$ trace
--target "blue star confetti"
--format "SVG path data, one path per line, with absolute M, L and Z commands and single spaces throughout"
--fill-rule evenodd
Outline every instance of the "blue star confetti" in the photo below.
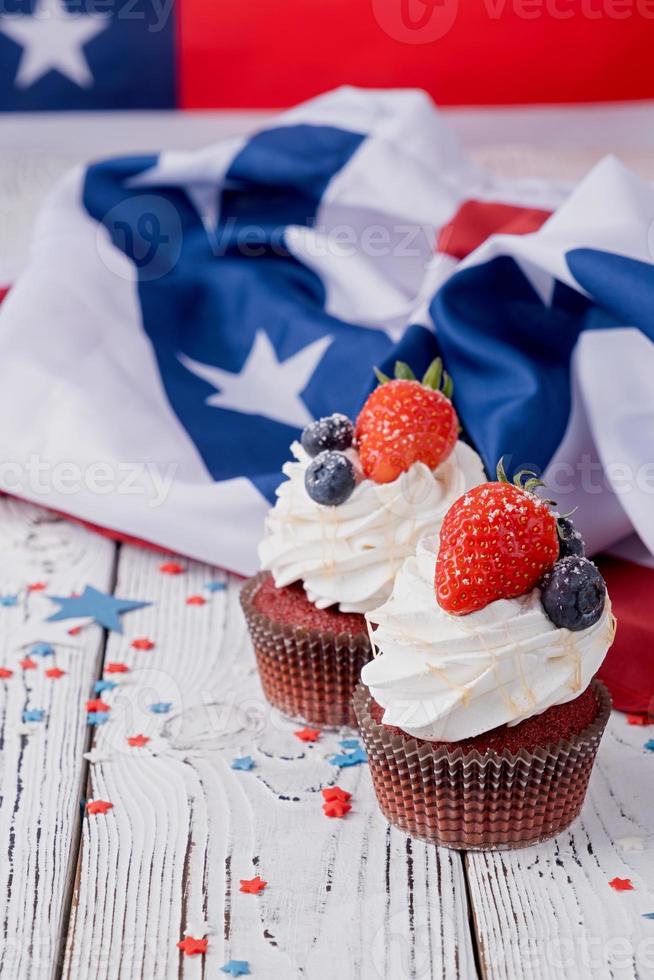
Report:
M 18 603 L 18 595 L 2 595 L 0 598 L 0 605 L 4 607 L 15 607 Z
M 360 746 L 358 739 L 351 738 L 353 739 L 345 739 L 340 741 L 339 743 L 341 747 L 347 750 L 358 749 Z
M 216 592 L 225 591 L 226 587 L 225 583 L 217 581 L 210 582 L 206 582 L 204 585 L 205 590 L 212 593 Z M 234 961 L 237 962 L 242 962 L 240 961 Z
M 650 920 L 654 920 L 654 912 L 650 912 L 649 913 L 645 913 L 642 917 L 647 919 Z
M 647 741 L 644 746 L 645 749 L 650 752 L 654 752 L 654 738 Z
M 101 712 L 89 712 L 87 715 L 87 721 L 89 725 L 96 726 L 102 725 L 106 723 L 109 719 L 109 713 L 100 711 Z
M 238 757 L 233 759 L 231 763 L 231 767 L 233 770 L 250 771 L 255 765 L 254 761 L 249 755 L 244 757 Z
M 93 691 L 97 694 L 101 694 L 106 691 L 110 691 L 114 689 L 119 685 L 116 681 L 101 679 L 95 682 L 93 686 Z
M 45 716 L 45 711 L 42 709 L 25 709 L 22 714 L 22 718 L 23 722 L 39 722 L 43 720 Z
M 40 642 L 33 645 L 30 651 L 31 655 L 43 657 L 54 655 L 55 649 L 50 643 Z
M 359 746 L 353 751 L 335 755 L 329 759 L 330 764 L 343 768 L 365 763 L 368 761 L 367 753 Z
M 72 618 L 83 618 L 90 617 L 97 624 L 105 628 L 119 633 L 123 632 L 120 616 L 125 613 L 151 605 L 146 601 L 140 601 L 121 599 L 109 594 L 104 593 L 90 586 L 86 586 L 81 596 L 69 597 L 48 596 L 49 599 L 60 606 L 59 610 L 48 618 L 49 622 L 59 621 Z
M 245 961 L 234 960 L 232 959 L 220 967 L 221 972 L 228 974 L 234 977 L 245 975 L 250 975 L 249 963 Z
M 165 714 L 169 712 L 172 707 L 172 703 L 162 702 L 157 702 L 150 705 L 150 712 L 157 714 Z

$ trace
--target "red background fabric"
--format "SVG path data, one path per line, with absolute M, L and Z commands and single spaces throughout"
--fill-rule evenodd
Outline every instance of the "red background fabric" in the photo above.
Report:
M 654 73 L 650 70 L 654 45 L 654 0 L 279 0 L 273 4 L 270 0 L 185 0 L 177 5 L 179 66 L 178 97 L 183 108 L 240 107 L 285 107 L 344 83 L 372 87 L 424 87 L 440 105 L 478 105 L 556 102 L 566 103 L 654 98 Z

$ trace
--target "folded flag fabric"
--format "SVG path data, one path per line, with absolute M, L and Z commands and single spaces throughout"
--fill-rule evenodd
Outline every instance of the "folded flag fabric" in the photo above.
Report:
M 345 88 L 289 111 L 249 138 L 229 140 L 201 151 L 106 161 L 73 171 L 52 193 L 36 227 L 31 261 L 0 310 L 5 372 L 0 392 L 0 488 L 88 521 L 246 574 L 256 569 L 256 544 L 291 441 L 310 420 L 338 409 L 354 416 L 373 382 L 372 365 L 389 368 L 397 357 L 420 369 L 439 351 L 454 378 L 456 410 L 491 472 L 504 453 L 512 470 L 530 464 L 542 471 L 562 511 L 578 506 L 576 520 L 593 551 L 633 536 L 654 553 L 652 494 L 654 275 L 651 251 L 654 190 L 609 157 L 574 190 L 537 180 L 498 180 L 469 162 L 426 96 L 414 91 L 376 92 Z

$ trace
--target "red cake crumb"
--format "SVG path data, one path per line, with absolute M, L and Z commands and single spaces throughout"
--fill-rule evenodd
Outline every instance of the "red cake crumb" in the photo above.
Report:
M 268 576 L 255 594 L 253 604 L 256 610 L 276 622 L 337 633 L 347 633 L 353 636 L 367 633 L 364 616 L 356 613 L 343 613 L 335 606 L 324 609 L 317 609 L 308 599 L 301 583 L 297 583 L 281 588 L 275 587 L 272 576 Z
M 472 738 L 454 742 L 431 742 L 434 747 L 445 746 L 452 751 L 459 747 L 466 752 L 475 749 L 481 754 L 491 750 L 501 754 L 505 748 L 515 755 L 523 748 L 528 751 L 567 739 L 580 733 L 592 723 L 600 709 L 590 686 L 581 696 L 565 704 L 551 707 L 541 714 L 530 718 L 514 726 L 503 725 Z M 377 724 L 382 724 L 384 709 L 373 699 L 370 710 L 371 716 Z M 408 737 L 402 730 L 394 726 L 383 726 L 393 733 Z M 424 740 L 416 739 L 417 744 L 424 744 Z

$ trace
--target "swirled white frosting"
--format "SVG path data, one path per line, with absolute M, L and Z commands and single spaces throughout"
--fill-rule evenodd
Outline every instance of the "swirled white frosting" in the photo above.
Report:
M 407 559 L 398 574 L 390 600 L 367 616 L 369 623 L 378 625 L 372 636 L 378 655 L 362 669 L 362 679 L 377 702 L 384 708 L 383 722 L 424 740 L 453 741 L 470 738 L 506 723 L 513 724 L 577 697 L 586 689 L 605 657 L 614 637 L 614 621 L 608 596 L 601 619 L 588 629 L 576 632 L 555 627 L 542 608 L 539 589 L 516 599 L 495 601 L 483 609 L 465 616 L 450 615 L 438 605 L 433 587 L 438 538 L 431 535 L 420 540 L 416 556 Z
M 283 471 L 288 478 L 277 490 L 277 501 L 266 520 L 265 535 L 259 549 L 262 568 L 271 571 L 276 585 L 282 587 L 301 580 L 308 597 L 319 609 L 338 604 L 343 612 L 363 612 L 373 609 L 389 597 L 397 571 L 406 557 L 414 553 L 418 540 L 427 530 L 437 532 L 448 509 L 458 497 L 485 480 L 482 462 L 474 450 L 459 441 L 448 459 L 433 471 L 421 463 L 416 463 L 394 481 L 383 485 L 363 478 L 348 499 L 341 506 L 331 507 L 317 504 L 307 494 L 304 483 L 305 471 L 311 460 L 297 441 L 291 448 L 295 460 L 285 464 Z M 355 450 L 347 450 L 348 454 L 358 470 L 358 456 Z

